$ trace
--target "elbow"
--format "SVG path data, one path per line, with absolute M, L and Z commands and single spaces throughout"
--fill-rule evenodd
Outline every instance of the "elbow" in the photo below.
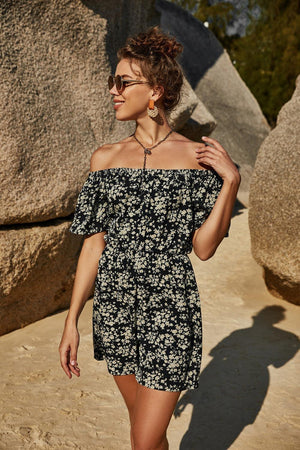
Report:
M 203 261 L 205 261 L 211 258 L 215 253 L 216 249 L 210 251 L 210 252 L 198 251 L 194 248 L 194 252 L 199 259 Z
M 206 261 L 210 259 L 213 255 L 214 254 L 209 254 L 211 255 L 205 255 L 199 258 L 203 261 Z
M 194 236 L 193 241 L 193 248 L 194 252 L 199 259 L 203 261 L 205 261 L 211 258 L 215 253 L 219 245 L 223 238 L 223 234 L 222 236 L 215 236 L 211 238 L 204 236 L 201 240 L 199 239 L 200 235 L 199 234 L 197 235 L 198 241 L 196 241 L 196 236 Z

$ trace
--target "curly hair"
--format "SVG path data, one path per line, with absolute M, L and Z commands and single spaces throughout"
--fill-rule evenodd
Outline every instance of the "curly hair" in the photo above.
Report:
M 164 89 L 164 93 L 160 99 L 165 110 L 169 111 L 177 105 L 180 99 L 180 93 L 183 82 L 183 71 L 180 65 L 176 60 L 175 57 L 183 51 L 183 46 L 173 36 L 163 33 L 158 25 L 151 27 L 146 31 L 127 38 L 125 45 L 117 51 L 118 60 L 127 59 L 131 62 L 133 61 L 137 63 L 141 69 L 143 75 L 152 87 L 161 85 Z

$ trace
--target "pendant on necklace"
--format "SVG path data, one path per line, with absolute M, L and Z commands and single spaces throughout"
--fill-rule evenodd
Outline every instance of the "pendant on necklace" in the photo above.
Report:
M 152 153 L 149 149 L 145 148 L 144 149 L 144 153 L 147 154 L 152 154 Z

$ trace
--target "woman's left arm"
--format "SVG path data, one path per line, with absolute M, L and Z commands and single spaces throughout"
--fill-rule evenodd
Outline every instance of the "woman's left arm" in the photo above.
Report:
M 228 154 L 218 141 L 212 138 L 202 137 L 202 140 L 212 145 L 199 144 L 199 147 L 195 150 L 197 154 L 196 158 L 199 163 L 212 167 L 224 181 L 220 192 L 211 212 L 201 227 L 196 230 L 193 237 L 193 248 L 196 255 L 202 260 L 206 260 L 213 256 L 217 248 L 223 239 L 227 232 L 230 224 L 232 212 L 240 183 L 241 179 L 240 173 Z

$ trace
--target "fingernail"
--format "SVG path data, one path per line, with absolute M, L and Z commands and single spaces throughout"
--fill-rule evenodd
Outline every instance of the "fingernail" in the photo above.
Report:
M 202 136 L 201 139 L 206 139 L 207 137 L 206 136 Z
M 73 361 L 75 360 L 71 361 L 71 365 L 75 366 L 73 365 L 75 365 L 75 361 Z

